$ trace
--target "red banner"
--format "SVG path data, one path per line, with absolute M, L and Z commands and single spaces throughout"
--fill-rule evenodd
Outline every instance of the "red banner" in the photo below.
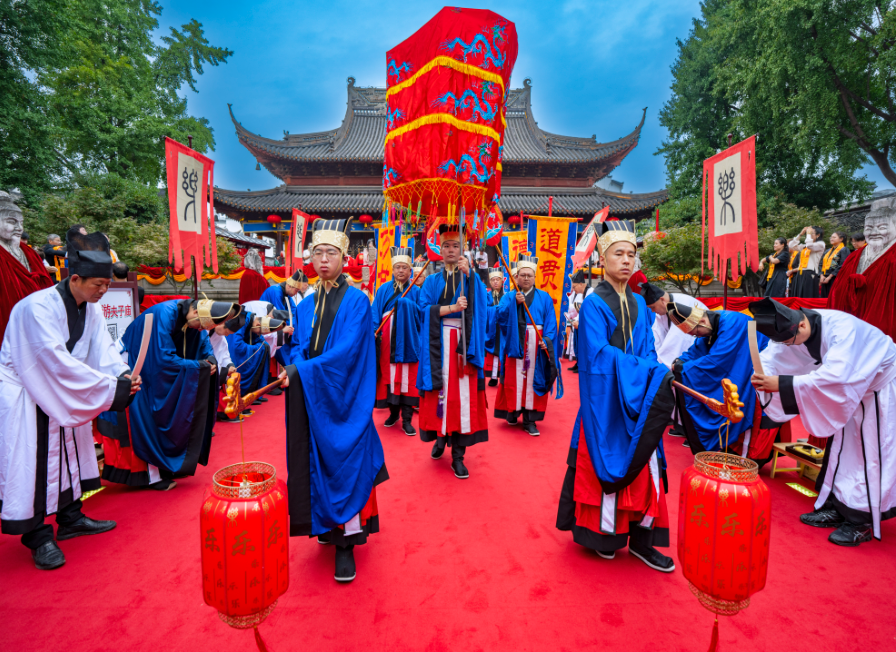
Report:
M 731 271 L 734 276 L 745 274 L 748 265 L 755 272 L 759 261 L 756 203 L 755 135 L 703 161 L 703 233 L 709 220 L 709 266 L 720 278 L 725 276 L 727 262 L 731 260 Z
M 169 199 L 170 221 L 169 250 L 169 261 L 177 272 L 183 271 L 189 277 L 192 273 L 192 256 L 201 264 L 210 265 L 216 274 L 218 267 L 213 204 L 213 173 L 214 161 L 170 138 L 165 139 L 166 170 Z
M 288 271 L 290 277 L 295 271 L 304 267 L 303 257 L 305 236 L 307 227 L 311 222 L 311 216 L 293 207 L 292 212 L 292 223 L 290 229 L 289 239 L 285 254 L 285 266 Z
M 501 160 L 506 123 L 504 102 L 517 53 L 517 38 L 514 24 L 488 10 L 446 7 L 410 37 L 387 53 L 387 129 L 383 178 L 384 193 L 389 200 L 427 215 L 455 217 L 464 208 L 471 226 L 477 209 L 481 218 L 487 214 L 487 207 L 497 203 L 500 195 Z
M 572 268 L 574 271 L 582 267 L 592 254 L 597 242 L 596 225 L 605 221 L 608 215 L 609 207 L 608 205 L 595 214 L 584 231 L 575 248 L 575 252 L 572 258 Z

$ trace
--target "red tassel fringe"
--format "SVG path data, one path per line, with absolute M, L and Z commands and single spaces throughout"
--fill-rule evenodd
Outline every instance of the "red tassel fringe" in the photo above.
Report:
M 711 637 L 710 646 L 708 652 L 716 652 L 719 648 L 719 625 L 718 618 L 716 617 L 713 628 Z
M 257 627 L 255 625 L 254 630 L 255 641 L 259 652 L 270 652 L 268 648 L 263 640 Z

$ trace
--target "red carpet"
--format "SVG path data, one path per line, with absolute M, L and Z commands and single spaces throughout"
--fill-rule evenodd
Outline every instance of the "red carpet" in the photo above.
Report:
M 333 581 L 334 551 L 306 538 L 290 539 L 290 588 L 260 630 L 273 652 L 297 650 L 654 650 L 703 652 L 708 646 L 714 617 L 697 604 L 680 572 L 664 576 L 624 552 L 609 562 L 574 544 L 569 533 L 556 531 L 554 524 L 571 428 L 578 402 L 576 375 L 565 373 L 567 397 L 550 403 L 540 438 L 533 438 L 501 422 L 491 424 L 490 442 L 470 449 L 466 460 L 472 478 L 461 482 L 449 471 L 450 455 L 433 462 L 428 446 L 394 428 L 380 430 L 392 479 L 378 488 L 382 532 L 355 552 L 359 578 L 348 586 Z M 211 465 L 167 494 L 110 487 L 85 502 L 85 512 L 92 517 L 117 519 L 119 528 L 107 534 L 61 542 L 69 563 L 52 573 L 34 570 L 28 551 L 13 537 L 0 535 L 0 650 L 120 651 L 255 650 L 252 632 L 230 630 L 202 600 L 200 590 L 198 512 L 213 471 L 240 458 L 239 426 L 217 425 Z M 720 649 L 743 651 L 896 650 L 893 580 L 896 576 L 896 523 L 883 525 L 883 540 L 852 549 L 837 548 L 825 540 L 830 531 L 801 526 L 797 515 L 811 509 L 811 501 L 785 485 L 795 473 L 768 480 L 774 504 L 769 584 L 742 614 L 720 620 Z M 282 398 L 277 396 L 245 422 L 246 458 L 266 460 L 285 470 Z M 668 505 L 677 528 L 678 478 L 692 458 L 679 439 L 666 437 L 671 483 Z M 378 410 L 374 417 L 380 425 L 387 413 Z

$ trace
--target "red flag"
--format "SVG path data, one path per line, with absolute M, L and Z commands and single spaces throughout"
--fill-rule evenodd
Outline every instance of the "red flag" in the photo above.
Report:
M 285 263 L 289 277 L 297 270 L 303 268 L 304 264 L 303 258 L 305 237 L 307 226 L 311 221 L 310 216 L 296 208 L 292 208 L 292 219 Z
M 575 252 L 572 258 L 572 269 L 576 270 L 582 267 L 587 259 L 591 256 L 597 242 L 596 229 L 596 225 L 605 221 L 610 207 L 606 206 L 595 214 L 576 245 Z
M 213 173 L 214 161 L 170 138 L 165 139 L 166 168 L 170 214 L 169 261 L 177 272 L 183 271 L 188 277 L 192 275 L 192 256 L 199 264 L 210 265 L 216 274 L 218 267 L 213 204 Z
M 726 273 L 726 263 L 731 260 L 731 269 L 734 276 L 745 274 L 747 266 L 756 271 L 759 258 L 756 202 L 755 135 L 703 161 L 703 233 L 709 220 L 709 267 L 720 277 Z

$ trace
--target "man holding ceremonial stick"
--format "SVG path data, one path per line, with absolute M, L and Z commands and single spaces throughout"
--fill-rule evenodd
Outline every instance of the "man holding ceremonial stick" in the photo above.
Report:
M 101 488 L 93 440 L 91 421 L 105 410 L 123 410 L 141 386 L 140 377 L 123 364 L 110 337 L 98 302 L 108 290 L 113 273 L 108 241 L 101 233 L 85 235 L 75 231 L 67 235 L 70 277 L 53 287 L 40 290 L 22 299 L 13 307 L 0 354 L 0 520 L 4 534 L 21 535 L 22 543 L 31 550 L 36 568 L 47 571 L 64 565 L 66 559 L 55 541 L 110 531 L 117 525 L 114 521 L 93 521 L 81 512 L 83 492 Z M 55 539 L 52 526 L 44 523 L 45 517 L 54 513 L 59 527 Z
M 411 279 L 413 249 L 392 246 L 391 255 L 394 282 L 381 285 L 377 292 L 371 307 L 374 324 L 378 325 L 376 333 L 378 366 L 376 401 L 376 408 L 389 408 L 390 414 L 383 425 L 391 428 L 401 416 L 403 432 L 411 437 L 417 434 L 412 424 L 413 408 L 419 406 L 419 396 L 416 386 L 419 335 L 421 316 L 416 300 L 420 290 Z
M 477 274 L 470 274 L 469 261 L 462 256 L 461 230 L 458 225 L 442 224 L 439 228 L 440 246 L 445 268 L 441 273 L 428 276 L 417 299 L 423 312 L 419 351 L 421 355 L 418 366 L 417 387 L 421 395 L 419 422 L 421 440 L 434 443 L 430 457 L 440 459 L 447 445 L 452 448 L 452 469 L 457 478 L 466 479 L 470 475 L 464 464 L 464 455 L 468 447 L 488 440 L 488 422 L 484 372 L 486 321 L 486 288 Z

